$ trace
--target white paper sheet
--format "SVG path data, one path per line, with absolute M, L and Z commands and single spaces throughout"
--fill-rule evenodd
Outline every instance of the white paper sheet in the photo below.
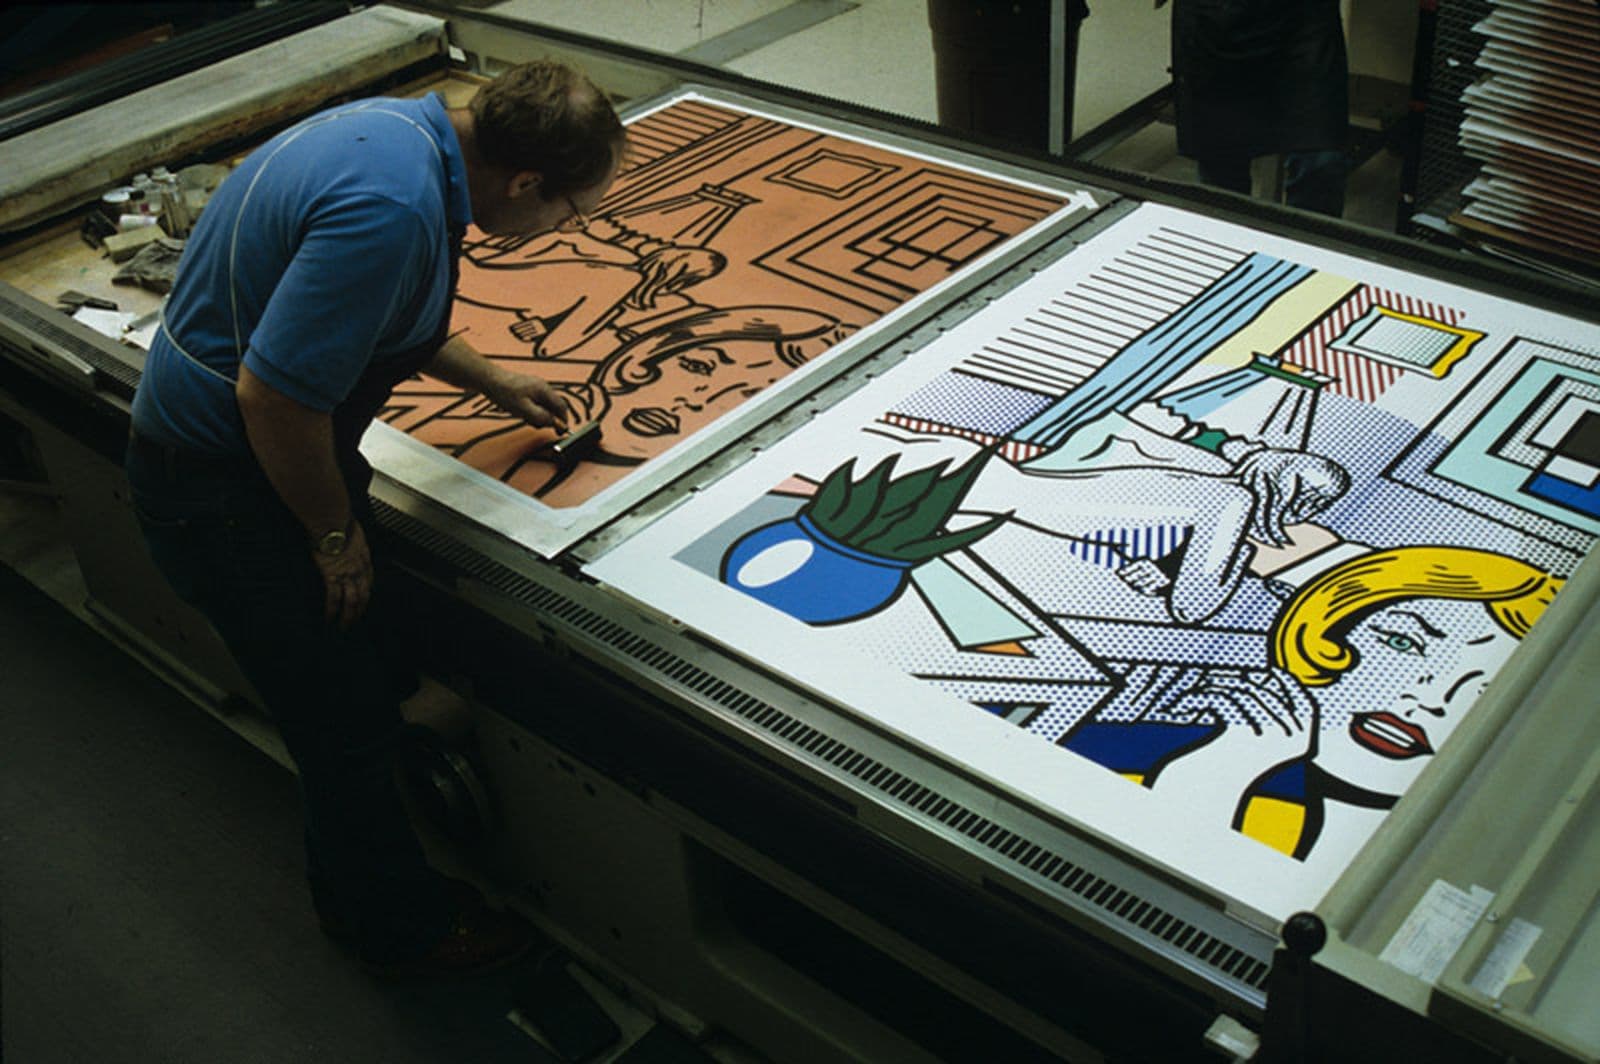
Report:
M 959 760 L 980 777 L 1276 921 L 1316 903 L 1516 646 L 1518 635 L 1437 581 L 1493 582 L 1513 573 L 1534 617 L 1600 532 L 1600 504 L 1558 474 L 1590 457 L 1600 420 L 1600 334 L 1595 327 L 1190 213 L 1147 204 L 585 568 L 590 575 L 919 747 Z M 944 519 L 927 482 L 890 479 L 937 468 L 948 478 L 971 460 L 977 472 Z M 882 556 L 976 527 L 983 535 L 928 561 L 889 564 Z M 1352 642 L 1355 658 L 1320 671 L 1299 656 L 1316 632 Z M 1370 584 L 1359 610 L 1317 597 L 1334 578 Z

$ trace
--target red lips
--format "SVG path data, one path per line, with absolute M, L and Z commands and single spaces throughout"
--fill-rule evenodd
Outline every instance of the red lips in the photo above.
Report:
M 1359 744 L 1383 756 L 1399 760 L 1429 755 L 1434 752 L 1423 728 L 1387 712 L 1354 714 L 1349 729 L 1352 738 Z

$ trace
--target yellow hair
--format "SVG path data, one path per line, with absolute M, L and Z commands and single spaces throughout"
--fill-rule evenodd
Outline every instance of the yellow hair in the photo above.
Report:
M 1337 566 L 1302 589 L 1286 607 L 1273 634 L 1274 662 L 1307 687 L 1326 686 L 1355 663 L 1353 651 L 1341 641 L 1348 621 L 1369 610 L 1398 600 L 1427 597 L 1483 602 L 1499 626 L 1521 640 L 1545 610 L 1564 581 L 1507 555 L 1470 548 L 1434 546 L 1413 546 L 1373 552 Z

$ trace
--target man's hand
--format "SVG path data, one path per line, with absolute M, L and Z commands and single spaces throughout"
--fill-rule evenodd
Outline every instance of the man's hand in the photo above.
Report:
M 567 408 L 559 396 L 545 380 L 533 375 L 496 368 L 494 373 L 483 389 L 483 394 L 496 406 L 538 428 L 552 428 L 559 433 L 566 433 L 568 426 Z
M 481 394 L 497 407 L 537 428 L 549 428 L 564 434 L 568 427 L 567 409 L 561 398 L 545 380 L 533 375 L 507 370 L 481 355 L 462 336 L 454 336 L 447 341 L 424 368 L 425 372 L 463 389 Z
M 369 547 L 360 523 L 351 519 L 349 494 L 335 456 L 331 415 L 305 407 L 257 377 L 247 366 L 242 366 L 235 392 L 249 442 L 272 487 L 299 522 L 308 537 L 336 528 L 350 528 L 345 548 L 339 555 L 320 554 L 311 543 L 306 544 L 324 582 L 326 620 L 347 629 L 364 611 L 370 596 L 373 574 Z
M 312 549 L 312 556 L 323 580 L 325 592 L 325 620 L 347 631 L 364 612 L 370 599 L 374 573 L 370 549 L 360 521 L 351 521 L 349 537 L 343 550 L 334 556 Z

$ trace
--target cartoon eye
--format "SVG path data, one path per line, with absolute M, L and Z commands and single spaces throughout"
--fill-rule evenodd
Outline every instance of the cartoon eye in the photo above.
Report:
M 1425 648 L 1423 643 L 1411 636 L 1400 632 L 1377 629 L 1380 644 L 1398 653 L 1418 655 L 1423 657 Z

